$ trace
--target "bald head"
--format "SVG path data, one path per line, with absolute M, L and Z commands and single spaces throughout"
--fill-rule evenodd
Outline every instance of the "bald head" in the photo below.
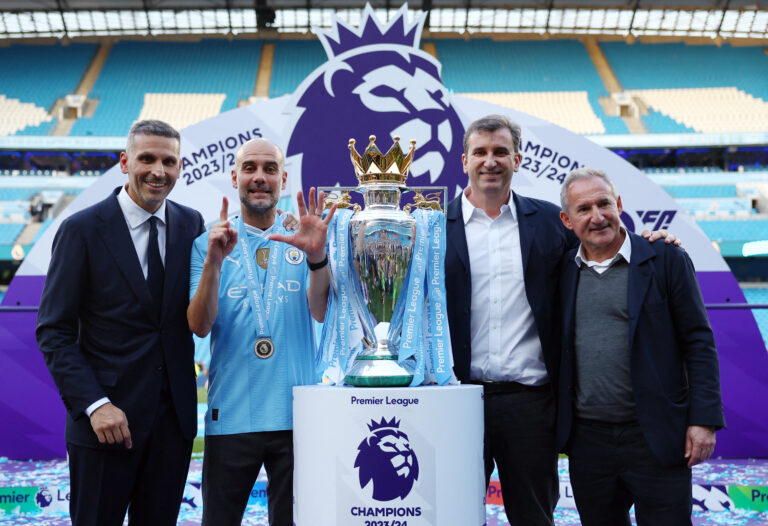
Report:
M 235 162 L 235 170 L 239 171 L 242 166 L 243 159 L 250 154 L 271 154 L 277 160 L 278 166 L 278 170 L 280 173 L 284 172 L 285 162 L 282 150 L 274 143 L 268 139 L 260 138 L 253 138 L 242 144 L 236 153 Z
M 271 141 L 261 138 L 255 138 L 244 143 L 237 151 L 235 162 L 235 167 L 232 171 L 232 182 L 234 187 L 238 189 L 243 215 L 250 224 L 263 228 L 262 224 L 271 225 L 281 193 L 286 187 L 287 175 L 284 170 L 284 158 L 281 149 Z

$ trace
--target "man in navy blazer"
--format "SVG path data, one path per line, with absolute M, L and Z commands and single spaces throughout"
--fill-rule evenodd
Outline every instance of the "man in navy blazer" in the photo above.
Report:
M 557 376 L 560 344 L 559 327 L 558 287 L 561 256 L 578 241 L 559 221 L 557 206 L 548 202 L 518 195 L 510 190 L 511 178 L 520 165 L 520 128 L 503 116 L 491 115 L 471 123 L 464 136 L 463 166 L 469 180 L 468 188 L 447 206 L 447 249 L 445 262 L 448 315 L 456 376 L 460 381 L 484 385 L 485 425 L 485 472 L 487 486 L 496 461 L 507 518 L 512 526 L 552 526 L 559 487 L 555 441 L 555 380 Z
M 129 181 L 104 200 L 65 219 L 57 231 L 38 316 L 37 341 L 66 408 L 66 438 L 71 480 L 70 514 L 74 525 L 122 525 L 128 508 L 130 525 L 171 525 L 176 523 L 197 425 L 194 347 L 186 316 L 189 285 L 189 256 L 193 240 L 205 230 L 201 214 L 166 199 L 179 176 L 181 162 L 179 133 L 160 121 L 139 121 L 132 128 L 119 164 Z
M 560 335 L 559 278 L 563 253 L 578 244 L 578 238 L 559 221 L 559 207 L 549 202 L 522 196 L 510 191 L 511 180 L 520 165 L 521 128 L 501 115 L 489 115 L 471 123 L 464 134 L 463 168 L 469 179 L 469 186 L 447 206 L 446 292 L 455 374 L 460 381 L 484 385 L 485 423 L 485 474 L 487 486 L 496 461 L 507 518 L 512 526 L 551 526 L 559 490 L 555 436 L 555 405 L 561 341 Z M 664 237 L 667 243 L 677 242 L 674 236 L 664 231 L 644 233 L 650 241 Z
M 715 430 L 724 426 L 715 344 L 691 260 L 684 251 L 662 244 L 649 244 L 620 226 L 621 200 L 609 178 L 600 170 L 582 168 L 572 171 L 561 186 L 562 222 L 578 236 L 582 245 L 566 254 L 562 266 L 563 349 L 560 376 L 557 435 L 558 447 L 569 453 L 571 481 L 582 524 L 630 524 L 629 509 L 634 503 L 638 524 L 676 525 L 691 524 L 691 466 L 709 458 L 715 445 Z

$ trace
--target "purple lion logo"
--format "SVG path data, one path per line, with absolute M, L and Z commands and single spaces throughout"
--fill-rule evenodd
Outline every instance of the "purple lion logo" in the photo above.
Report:
M 44 508 L 49 506 L 52 502 L 53 498 L 49 490 L 45 487 L 41 487 L 36 495 L 35 500 L 37 504 L 40 508 Z
M 301 172 L 304 191 L 310 186 L 357 186 L 347 147 L 348 139 L 353 138 L 363 144 L 371 134 L 378 136 L 380 146 L 385 152 L 392 137 L 399 136 L 405 144 L 412 139 L 417 141 L 416 155 L 410 171 L 409 186 L 446 186 L 449 199 L 467 181 L 460 166 L 464 128 L 450 101 L 448 90 L 442 84 L 439 61 L 418 47 L 426 14 L 417 14 L 411 22 L 406 21 L 407 6 L 403 6 L 387 25 L 380 22 L 367 4 L 359 27 L 351 27 L 338 19 L 329 31 L 315 30 L 328 56 L 328 61 L 314 71 L 296 91 L 292 110 L 295 118 L 286 153 L 293 164 L 292 170 Z
M 380 501 L 390 501 L 398 497 L 405 498 L 410 492 L 419 474 L 419 468 L 418 461 L 410 445 L 408 437 L 404 432 L 399 429 L 400 422 L 393 418 L 387 422 L 383 417 L 379 423 L 373 420 L 368 424 L 369 434 L 358 446 L 358 453 L 354 466 L 359 469 L 359 480 L 361 488 L 365 488 L 369 482 L 373 482 L 373 499 Z

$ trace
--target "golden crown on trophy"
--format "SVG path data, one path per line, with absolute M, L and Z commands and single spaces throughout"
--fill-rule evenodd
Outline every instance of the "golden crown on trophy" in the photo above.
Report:
M 400 137 L 395 136 L 393 145 L 386 154 L 382 154 L 375 144 L 376 136 L 372 135 L 369 138 L 369 144 L 361 157 L 355 148 L 355 139 L 349 139 L 350 156 L 360 184 L 377 183 L 398 183 L 404 186 L 414 156 L 416 140 L 410 140 L 410 152 L 406 156 L 399 144 Z

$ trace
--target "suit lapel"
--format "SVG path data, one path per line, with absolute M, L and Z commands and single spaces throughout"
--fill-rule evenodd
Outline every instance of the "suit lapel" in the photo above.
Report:
M 460 195 L 448 204 L 446 215 L 447 222 L 446 229 L 447 242 L 448 250 L 453 250 L 467 271 L 469 271 L 470 267 L 468 251 L 461 202 L 461 195 Z
M 527 199 L 512 192 L 514 205 L 515 205 L 519 231 L 523 265 L 524 273 L 527 271 L 530 260 L 531 249 L 535 236 L 536 226 L 535 215 L 537 211 L 534 207 L 532 207 Z
M 165 276 L 163 296 L 163 304 L 162 313 L 168 313 L 169 303 L 174 296 L 173 292 L 178 282 L 184 274 L 184 265 L 189 265 L 189 253 L 183 250 L 184 233 L 186 226 L 183 222 L 177 209 L 170 201 L 166 201 L 166 241 L 165 264 Z
M 628 281 L 628 301 L 629 331 L 629 343 L 631 348 L 634 340 L 640 314 L 652 277 L 653 270 L 650 261 L 656 256 L 648 241 L 639 236 L 630 234 L 631 251 Z
M 98 212 L 100 223 L 97 230 L 103 242 L 113 258 L 119 270 L 126 280 L 150 319 L 155 320 L 153 301 L 151 296 L 124 216 L 118 203 L 116 193 L 114 193 L 104 201 Z
M 567 254 L 565 259 L 561 281 L 563 303 L 562 307 L 563 311 L 563 341 L 566 352 L 563 365 L 568 364 L 569 368 L 572 361 L 571 354 L 574 335 L 575 319 L 575 310 L 577 290 L 579 275 L 579 268 L 572 259 L 577 251 L 573 250 Z

